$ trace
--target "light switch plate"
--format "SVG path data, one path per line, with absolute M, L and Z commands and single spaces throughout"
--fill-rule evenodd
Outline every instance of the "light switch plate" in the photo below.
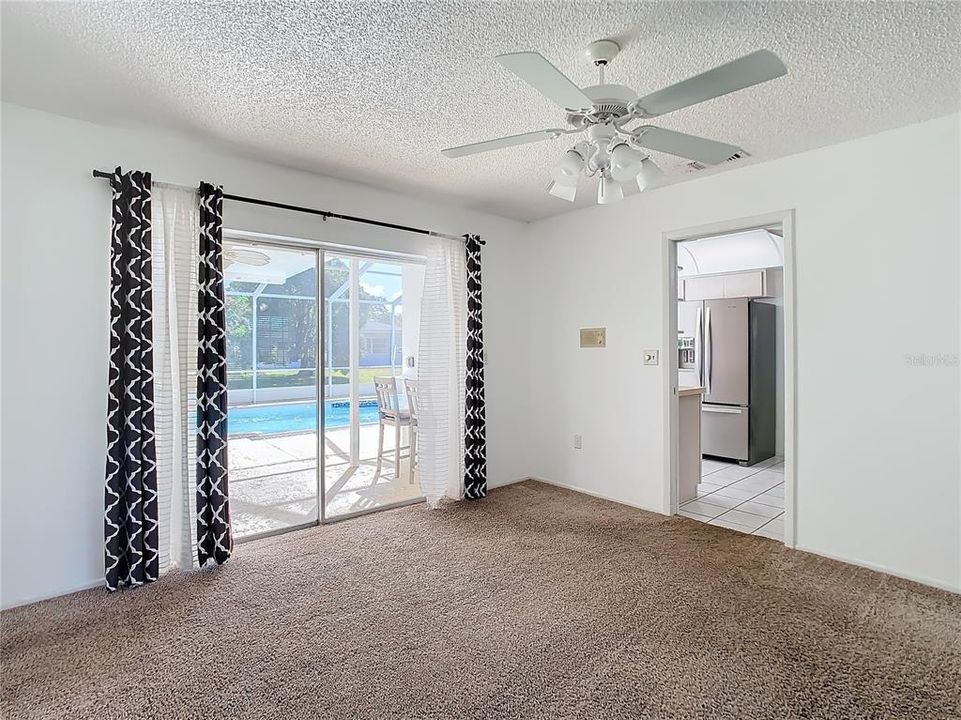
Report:
M 650 365 L 655 366 L 659 364 L 659 350 L 644 350 L 644 365 Z

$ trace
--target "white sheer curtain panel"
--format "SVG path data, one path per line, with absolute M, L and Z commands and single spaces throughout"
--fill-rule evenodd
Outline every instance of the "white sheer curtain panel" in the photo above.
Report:
M 153 332 L 155 384 L 155 426 L 157 462 L 160 570 L 196 567 L 196 408 L 199 211 L 198 195 L 196 191 L 154 183 L 152 188 Z
M 463 242 L 437 238 L 427 255 L 420 324 L 418 386 L 418 474 L 421 489 L 430 507 L 436 507 L 443 497 L 458 499 L 463 497 L 467 312 L 466 293 L 466 256 Z

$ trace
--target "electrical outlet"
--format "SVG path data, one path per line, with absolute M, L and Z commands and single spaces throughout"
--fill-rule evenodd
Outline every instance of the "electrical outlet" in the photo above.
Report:
M 575 434 L 573 437 L 573 445 L 574 449 L 582 449 L 582 436 L 579 434 Z
M 644 365 L 650 365 L 655 366 L 659 364 L 659 350 L 645 350 L 643 355 L 644 357 Z

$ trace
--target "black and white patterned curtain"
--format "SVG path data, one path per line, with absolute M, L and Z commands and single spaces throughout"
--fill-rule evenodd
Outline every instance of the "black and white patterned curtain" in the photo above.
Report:
M 222 244 L 222 215 L 223 191 L 221 187 L 201 182 L 199 192 L 200 241 L 199 246 L 197 385 L 197 528 L 198 562 L 203 567 L 209 560 L 221 565 L 229 558 L 232 550 L 232 539 L 228 498 L 226 342 Z
M 105 476 L 105 577 L 107 588 L 112 591 L 124 586 L 137 586 L 159 577 L 158 493 L 154 426 L 151 257 L 151 173 L 135 171 L 124 173 L 118 167 L 111 181 L 113 190 L 110 277 L 110 348 L 107 420 L 107 452 Z
M 482 240 L 476 235 L 467 235 L 466 240 L 467 304 L 467 347 L 465 425 L 465 462 L 464 495 L 465 499 L 476 499 L 485 497 L 487 493 L 486 446 L 486 423 L 482 305 L 481 258 Z

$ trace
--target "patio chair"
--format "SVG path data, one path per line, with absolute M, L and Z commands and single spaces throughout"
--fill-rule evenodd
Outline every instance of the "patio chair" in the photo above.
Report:
M 392 376 L 376 376 L 374 382 L 378 406 L 379 425 L 378 448 L 376 471 L 377 477 L 381 473 L 384 451 L 384 444 L 385 426 L 393 426 L 395 438 L 394 458 L 395 472 L 394 477 L 399 479 L 401 455 L 401 429 L 405 427 L 412 428 L 411 413 L 407 410 L 402 410 L 399 406 L 396 378 Z
M 408 401 L 408 405 L 411 421 L 410 428 L 409 453 L 410 457 L 409 470 L 409 482 L 413 485 L 414 479 L 414 470 L 417 460 L 418 405 L 419 400 L 418 393 L 418 381 L 405 378 L 404 382 Z

